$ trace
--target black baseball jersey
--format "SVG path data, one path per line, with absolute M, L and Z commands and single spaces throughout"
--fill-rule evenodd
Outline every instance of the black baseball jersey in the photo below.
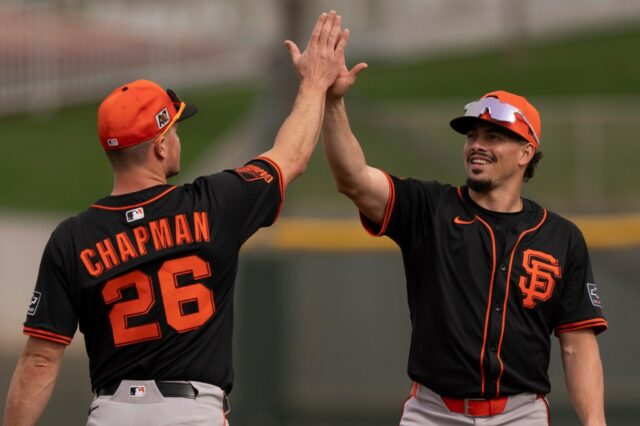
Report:
M 375 235 L 387 235 L 400 246 L 404 261 L 412 330 L 408 372 L 410 377 L 441 395 L 458 398 L 490 398 L 528 392 L 547 394 L 550 390 L 548 371 L 551 334 L 589 328 L 598 333 L 607 328 L 591 269 L 587 248 L 582 234 L 574 224 L 529 200 L 523 199 L 524 209 L 518 213 L 495 213 L 482 208 L 469 197 L 467 188 L 389 176 L 390 196 L 383 222 L 378 226 L 361 215 L 364 226 Z
M 34 293 L 24 327 L 24 334 L 65 344 L 70 343 L 78 325 L 85 338 L 93 389 L 125 379 L 192 380 L 214 384 L 227 392 L 231 390 L 233 376 L 231 360 L 233 293 L 240 247 L 258 228 L 271 225 L 277 219 L 284 194 L 283 182 L 277 165 L 269 159 L 259 158 L 240 168 L 198 178 L 193 183 L 181 186 L 161 185 L 130 194 L 106 197 L 78 216 L 66 220 L 57 227 L 45 248 Z

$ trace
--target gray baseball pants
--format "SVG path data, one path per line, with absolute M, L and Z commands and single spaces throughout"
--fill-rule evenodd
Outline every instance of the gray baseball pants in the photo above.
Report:
M 139 381 L 123 380 L 114 394 L 95 397 L 90 406 L 89 415 L 87 426 L 175 426 L 179 425 L 200 426 L 228 426 L 223 402 L 225 397 L 224 393 L 220 388 L 206 383 L 191 381 L 192 386 L 198 391 L 195 399 L 179 397 L 163 397 L 154 381 Z M 140 389 L 144 386 L 144 391 L 132 396 L 131 387 Z
M 550 425 L 548 401 L 544 397 L 531 393 L 523 393 L 509 397 L 502 413 L 486 416 L 476 416 L 453 412 L 446 405 L 441 396 L 420 384 L 414 383 L 411 393 L 404 405 L 400 426 L 461 426 L 471 425 L 494 426 L 512 425 L 525 426 L 546 426 Z

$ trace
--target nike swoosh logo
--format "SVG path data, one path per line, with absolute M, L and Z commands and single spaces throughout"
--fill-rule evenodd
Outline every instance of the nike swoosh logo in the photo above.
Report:
M 88 414 L 89 415 L 95 410 L 100 407 L 99 406 L 99 405 L 96 406 L 89 409 Z
M 454 223 L 461 225 L 467 225 L 472 223 L 477 219 L 475 218 L 471 219 L 473 220 L 467 221 L 463 220 L 458 216 L 457 215 L 454 219 Z

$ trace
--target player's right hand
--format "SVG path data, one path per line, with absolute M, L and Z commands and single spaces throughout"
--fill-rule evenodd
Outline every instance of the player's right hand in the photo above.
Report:
M 342 37 L 341 25 L 341 18 L 334 10 L 320 15 L 304 52 L 300 53 L 298 46 L 290 39 L 284 42 L 290 53 L 293 65 L 303 85 L 309 85 L 326 91 L 334 82 L 341 69 L 341 62 L 344 57 L 344 51 L 349 37 Z
M 369 66 L 365 63 L 359 63 L 350 70 L 347 68 L 345 59 L 344 50 L 342 50 L 340 70 L 336 79 L 327 92 L 327 99 L 340 99 L 344 97 L 349 89 L 354 85 L 359 74 Z M 344 39 L 348 40 L 350 32 L 347 28 L 340 34 L 341 40 Z

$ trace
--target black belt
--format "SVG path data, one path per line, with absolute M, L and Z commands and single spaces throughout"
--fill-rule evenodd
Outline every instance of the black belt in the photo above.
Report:
M 187 382 L 159 381 L 155 381 L 155 382 L 160 393 L 165 397 L 178 397 L 195 399 L 198 393 L 197 389 L 193 387 L 193 385 Z M 120 381 L 103 388 L 98 388 L 95 392 L 97 396 L 109 396 L 114 394 L 118 389 L 120 385 Z

